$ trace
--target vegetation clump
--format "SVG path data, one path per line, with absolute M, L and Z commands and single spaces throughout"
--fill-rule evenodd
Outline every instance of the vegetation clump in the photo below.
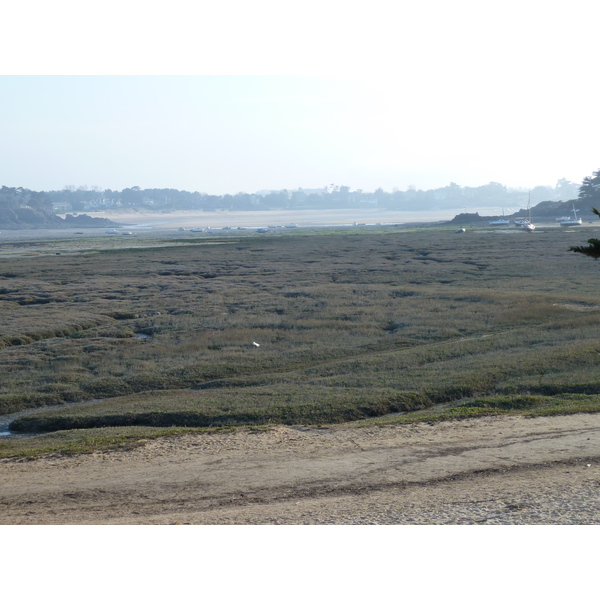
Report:
M 592 238 L 588 240 L 588 246 L 578 246 L 570 247 L 571 251 L 587 255 L 595 259 L 600 258 L 600 239 L 596 238 Z M 600 217 L 600 212 L 597 208 L 592 208 L 593 212 Z M 598 171 L 597 176 L 598 181 L 600 184 L 600 171 Z

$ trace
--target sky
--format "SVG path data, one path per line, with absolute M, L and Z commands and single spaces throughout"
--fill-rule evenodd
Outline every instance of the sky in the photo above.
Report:
M 41 190 L 61 189 L 68 185 L 120 190 L 128 187 L 171 188 L 217 194 L 346 185 L 355 190 L 433 189 L 453 183 L 473 187 L 495 181 L 511 187 L 554 186 L 561 177 L 577 183 L 600 167 L 595 84 L 596 33 L 591 1 L 404 0 L 274 2 L 270 0 L 151 4 L 128 0 L 87 3 L 59 0 L 55 3 L 26 1 L 4 10 L 0 57 L 0 185 Z

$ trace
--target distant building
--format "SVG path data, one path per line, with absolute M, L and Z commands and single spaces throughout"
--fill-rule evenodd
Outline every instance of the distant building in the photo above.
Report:
M 115 206 L 121 206 L 121 199 L 103 198 L 98 198 L 100 199 L 95 199 L 84 202 L 84 210 L 91 210 L 97 208 L 103 208 Z

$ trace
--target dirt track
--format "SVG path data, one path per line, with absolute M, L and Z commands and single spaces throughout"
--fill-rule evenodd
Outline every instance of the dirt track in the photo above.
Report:
M 381 427 L 335 427 L 319 429 L 283 427 L 260 433 L 245 432 L 153 440 L 137 450 L 23 462 L 0 462 L 0 524 L 364 524 L 537 523 L 600 524 L 600 415 L 579 415 L 545 418 L 498 417 L 447 423 Z

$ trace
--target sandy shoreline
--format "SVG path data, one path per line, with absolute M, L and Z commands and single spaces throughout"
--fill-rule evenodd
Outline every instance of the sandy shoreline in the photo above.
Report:
M 234 228 L 239 227 L 267 227 L 271 225 L 282 227 L 293 223 L 300 227 L 323 226 L 390 225 L 403 225 L 448 222 L 460 214 L 462 209 L 452 209 L 405 211 L 389 210 L 380 208 L 366 209 L 349 209 L 344 209 L 245 211 L 168 211 L 164 212 L 123 210 L 110 212 L 92 212 L 87 214 L 92 217 L 107 218 L 128 227 L 168 230 L 174 228 L 210 227 L 219 228 L 227 226 Z M 538 224 L 546 227 L 561 229 L 560 225 L 553 220 L 543 221 L 537 220 Z M 485 214 L 485 209 L 469 209 L 467 212 Z M 512 231 L 516 227 L 512 224 L 507 228 Z M 586 227 L 590 223 L 584 223 L 581 227 Z M 596 227 L 598 223 L 592 222 L 592 226 Z M 487 220 L 480 224 L 486 226 Z
M 65 238 L 84 240 L 91 237 L 110 237 L 121 240 L 121 235 L 131 233 L 137 236 L 197 236 L 190 229 L 197 228 L 203 231 L 213 229 L 217 232 L 233 234 L 242 233 L 238 229 L 268 228 L 279 233 L 290 231 L 286 226 L 295 225 L 299 227 L 347 227 L 351 230 L 357 227 L 367 227 L 376 225 L 409 227 L 413 225 L 451 221 L 461 210 L 449 209 L 435 211 L 397 211 L 378 209 L 273 210 L 269 211 L 168 211 L 164 212 L 125 210 L 115 211 L 85 212 L 89 217 L 109 219 L 117 224 L 117 236 L 107 236 L 107 227 L 49 229 L 5 229 L 0 232 L 0 242 L 23 241 Z M 520 233 L 520 228 L 511 227 L 488 230 L 497 233 Z M 561 229 L 557 222 L 539 223 L 545 229 Z M 583 228 L 596 227 L 595 223 L 584 223 Z M 219 231 L 227 227 L 229 231 Z M 567 230 L 572 233 L 575 229 Z
M 22 462 L 2 461 L 0 467 L 1 524 L 600 524 L 600 415 L 572 415 L 556 417 L 489 417 L 458 422 L 363 428 L 340 426 L 325 428 L 280 427 L 262 433 L 243 431 L 228 434 L 198 435 L 154 440 L 135 450 Z

